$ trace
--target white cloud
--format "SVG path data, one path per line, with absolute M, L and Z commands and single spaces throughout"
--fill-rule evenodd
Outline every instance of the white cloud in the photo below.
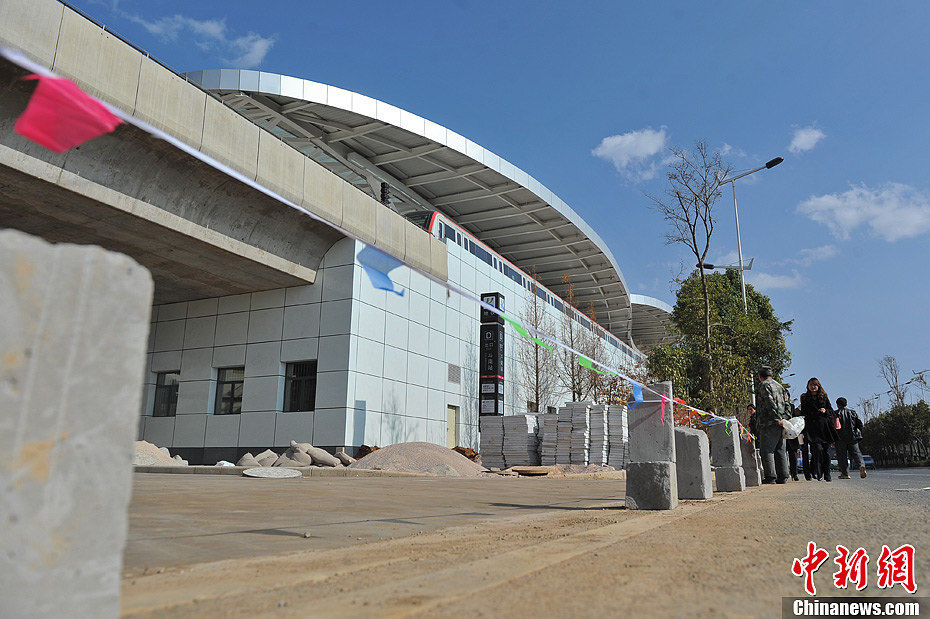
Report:
M 833 245 L 826 245 L 819 247 L 802 249 L 798 252 L 796 257 L 789 259 L 784 262 L 798 264 L 809 267 L 812 263 L 833 258 L 838 254 L 837 248 Z
M 891 242 L 904 238 L 915 237 L 930 231 L 930 196 L 904 184 L 890 183 L 880 189 L 874 190 L 864 186 L 853 187 L 845 193 L 814 196 L 803 202 L 797 208 L 797 212 L 804 214 L 813 220 L 826 225 L 837 238 L 848 239 L 852 231 L 863 225 L 867 225 L 875 236 Z
M 796 270 L 790 275 L 776 275 L 760 272 L 746 271 L 746 281 L 756 289 L 762 291 L 776 289 L 793 289 L 802 287 L 806 282 L 805 278 Z
M 603 139 L 599 146 L 592 151 L 593 155 L 611 162 L 620 173 L 630 180 L 637 181 L 647 180 L 654 177 L 658 168 L 656 157 L 666 149 L 669 140 L 664 126 L 658 130 L 648 128 L 623 134 L 610 136 Z
M 801 128 L 795 130 L 792 140 L 788 148 L 791 153 L 798 154 L 812 149 L 827 135 L 822 131 L 812 126 Z
M 275 42 L 275 37 L 265 37 L 252 32 L 239 36 L 234 36 L 229 33 L 224 19 L 198 20 L 177 14 L 151 21 L 137 15 L 120 12 L 124 17 L 144 27 L 148 32 L 166 41 L 175 41 L 183 34 L 189 34 L 193 44 L 205 52 L 214 53 L 224 62 L 228 62 L 237 67 L 252 68 L 261 64 Z

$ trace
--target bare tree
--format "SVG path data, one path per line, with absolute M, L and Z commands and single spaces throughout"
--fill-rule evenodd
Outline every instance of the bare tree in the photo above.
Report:
M 580 350 L 588 358 L 602 363 L 606 361 L 605 341 L 601 338 L 597 329 L 597 314 L 591 302 L 586 315 L 590 321 L 590 328 L 584 330 Z M 590 370 L 584 375 L 585 391 L 584 399 L 589 399 L 597 403 L 604 403 L 606 395 L 604 391 L 605 383 L 609 375 Z
M 731 167 L 723 162 L 719 152 L 709 153 L 707 143 L 699 140 L 692 152 L 677 147 L 671 149 L 673 161 L 667 174 L 668 186 L 663 196 L 648 195 L 654 209 L 661 213 L 672 229 L 666 236 L 666 244 L 681 244 L 690 249 L 696 259 L 700 273 L 705 309 L 705 346 L 708 391 L 711 395 L 714 390 L 711 356 L 711 328 L 710 305 L 704 266 L 715 224 L 713 208 L 721 193 L 721 181 L 729 174 Z
M 524 338 L 520 344 L 518 355 L 527 397 L 531 398 L 536 409 L 527 412 L 545 412 L 544 406 L 550 402 L 557 379 L 555 354 L 533 340 Z M 552 321 L 546 312 L 546 304 L 537 294 L 536 284 L 533 283 L 532 298 L 519 316 L 525 326 L 530 326 L 543 333 L 551 334 L 554 330 Z M 534 269 L 532 276 L 535 282 L 536 274 Z
M 880 377 L 884 379 L 888 385 L 893 399 L 893 407 L 902 407 L 906 404 L 905 399 L 907 391 L 907 385 L 900 382 L 900 367 L 895 357 L 890 355 L 886 355 L 878 362 L 880 371 Z
M 862 414 L 862 418 L 863 422 L 867 421 L 875 416 L 875 403 L 872 399 L 868 399 L 860 398 L 858 402 L 858 406 Z
M 590 371 L 580 366 L 576 355 L 560 348 L 557 354 L 558 376 L 559 383 L 570 393 L 573 401 L 581 401 L 586 393 L 585 373 Z M 575 302 L 574 287 L 569 275 L 564 274 L 561 281 L 566 285 L 566 291 L 562 299 L 567 303 L 560 327 L 562 342 L 572 348 L 581 352 L 585 341 L 584 327 L 574 317 L 573 307 Z

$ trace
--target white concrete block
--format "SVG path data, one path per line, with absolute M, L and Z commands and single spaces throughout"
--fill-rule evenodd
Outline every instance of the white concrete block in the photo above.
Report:
M 69 616 L 118 616 L 122 555 L 128 527 L 127 511 L 131 489 L 131 460 L 137 431 L 153 285 L 149 272 L 125 256 L 90 246 L 53 245 L 15 230 L 0 231 L 0 451 L 5 455 L 0 471 L 0 509 L 3 513 L 0 529 L 0 614 L 11 617 L 61 616 L 63 604 Z M 98 458 L 87 458 L 90 447 Z

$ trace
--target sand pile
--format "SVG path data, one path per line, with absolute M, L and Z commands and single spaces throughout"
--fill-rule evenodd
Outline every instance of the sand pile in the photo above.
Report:
M 135 453 L 132 462 L 133 466 L 187 466 L 187 462 L 183 460 L 178 456 L 172 458 L 169 452 L 166 448 L 160 448 L 153 444 L 146 441 L 136 441 L 135 446 Z
M 462 455 L 450 449 L 426 442 L 412 442 L 389 445 L 373 452 L 349 465 L 349 468 L 369 469 L 460 477 L 478 477 L 485 469 Z

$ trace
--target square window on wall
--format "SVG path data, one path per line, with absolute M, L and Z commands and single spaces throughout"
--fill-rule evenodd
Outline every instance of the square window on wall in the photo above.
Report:
M 286 364 L 284 404 L 283 412 L 303 412 L 315 410 L 315 401 L 317 377 L 317 360 L 308 360 Z
M 244 379 L 244 367 L 233 367 L 229 368 L 218 368 L 217 375 L 215 406 L 214 412 L 216 415 L 241 414 Z
M 158 417 L 171 417 L 176 416 L 178 397 L 179 375 L 179 371 L 173 371 L 169 372 L 160 372 L 156 374 L 155 393 L 154 401 L 153 416 Z

